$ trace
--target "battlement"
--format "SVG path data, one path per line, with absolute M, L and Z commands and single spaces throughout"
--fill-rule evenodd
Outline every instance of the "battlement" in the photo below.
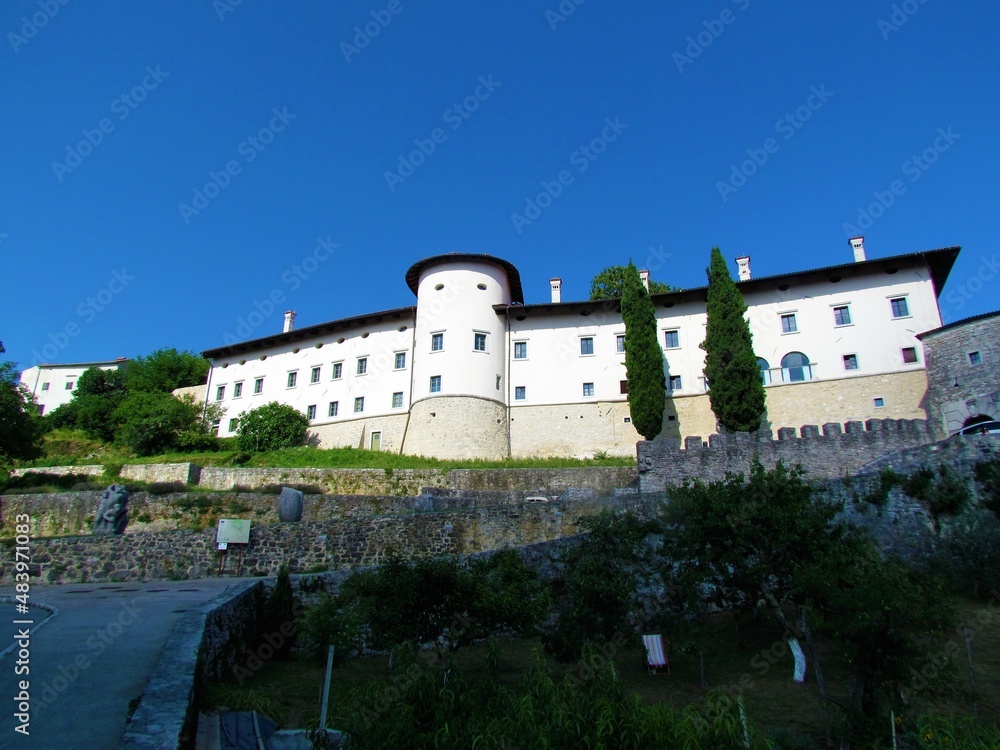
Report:
M 747 472 L 755 453 L 765 467 L 772 468 L 780 459 L 788 466 L 800 464 L 812 479 L 832 479 L 857 470 L 888 452 L 933 443 L 935 439 L 927 419 L 871 419 L 864 422 L 826 423 L 821 426 L 805 424 L 799 428 L 779 428 L 777 440 L 768 432 L 713 434 L 705 441 L 699 436 L 686 437 L 682 448 L 661 439 L 638 442 L 637 447 L 640 492 L 661 492 L 669 485 L 688 480 L 714 481 L 723 479 L 727 472 Z

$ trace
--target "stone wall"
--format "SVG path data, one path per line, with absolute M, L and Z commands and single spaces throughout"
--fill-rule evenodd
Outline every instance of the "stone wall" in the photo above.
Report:
M 201 531 L 141 532 L 130 526 L 122 536 L 75 536 L 33 539 L 31 576 L 34 583 L 170 580 L 216 576 L 221 565 L 223 575 L 275 575 L 282 564 L 288 564 L 293 572 L 332 569 L 379 563 L 390 548 L 407 557 L 468 553 L 523 545 L 576 534 L 579 518 L 599 511 L 610 502 L 591 493 L 587 499 L 562 499 L 550 502 L 455 497 L 414 499 L 407 512 L 405 499 L 396 499 L 402 512 L 377 515 L 347 514 L 327 520 L 292 523 L 253 523 L 249 544 L 242 554 L 234 547 L 224 555 L 216 550 L 214 525 Z M 0 584 L 13 582 L 13 547 L 0 547 Z
M 193 463 L 125 465 L 120 477 L 138 481 L 189 484 L 208 490 L 252 490 L 283 485 L 312 488 L 325 493 L 347 495 L 418 495 L 426 488 L 487 490 L 492 489 L 500 491 L 533 490 L 561 492 L 572 486 L 604 490 L 635 484 L 637 477 L 635 467 L 591 467 L 548 469 L 342 469 L 199 467 Z M 60 467 L 19 469 L 17 473 L 41 473 L 64 474 L 87 468 L 88 474 L 101 475 L 103 466 L 88 467 Z
M 1000 311 L 950 324 L 920 335 L 924 348 L 929 376 L 927 406 L 931 422 L 937 436 L 944 437 L 959 430 L 970 417 L 987 416 L 1000 421 Z M 977 351 L 981 362 L 974 365 L 969 355 Z
M 610 455 L 633 456 L 636 442 L 640 437 L 631 423 L 628 402 L 601 401 L 589 403 L 571 403 L 559 405 L 515 406 L 510 409 L 510 429 L 511 455 L 515 457 L 547 456 L 552 455 L 588 458 L 601 450 Z
M 378 450 L 399 454 L 407 428 L 408 414 L 389 414 L 376 417 L 353 419 L 342 419 L 324 424 L 314 424 L 308 429 L 307 442 L 323 449 L 345 447 L 372 450 L 372 434 L 377 432 L 381 435 Z M 340 404 L 340 414 L 349 414 L 353 406 L 353 399 Z M 320 410 L 320 419 L 326 419 L 327 403 L 319 403 L 316 407 Z
M 478 397 L 456 395 L 452 396 L 424 398 L 412 404 L 402 452 L 409 455 L 425 455 L 451 459 L 471 459 L 480 458 L 499 460 L 511 456 L 507 426 L 507 408 L 500 402 Z
M 798 437 L 795 428 L 779 428 L 777 441 L 766 432 L 711 435 L 707 447 L 699 436 L 686 437 L 684 450 L 664 440 L 644 441 L 637 444 L 640 492 L 661 492 L 669 485 L 696 479 L 711 481 L 723 479 L 726 472 L 747 472 L 754 456 L 758 456 L 765 467 L 771 468 L 780 460 L 789 465 L 802 465 L 811 479 L 831 479 L 855 472 L 878 457 L 893 451 L 928 444 L 934 440 L 926 420 L 868 420 L 867 422 L 827 423 L 821 429 L 814 425 L 803 425 Z
M 78 475 L 99 476 L 105 471 L 103 465 L 82 465 L 80 466 L 59 466 L 53 467 L 21 468 L 15 469 L 10 473 L 14 476 L 23 476 L 30 473 L 43 473 L 55 475 L 80 474 Z
M 214 600 L 183 615 L 173 630 L 142 694 L 142 699 L 126 728 L 120 749 L 177 748 L 184 746 L 183 738 L 192 736 L 196 723 L 195 691 L 202 682 L 228 672 L 255 644 L 259 631 L 259 620 L 265 595 L 263 582 L 243 582 L 224 592 Z

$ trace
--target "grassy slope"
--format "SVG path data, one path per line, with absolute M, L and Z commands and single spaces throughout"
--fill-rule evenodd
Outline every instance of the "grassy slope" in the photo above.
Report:
M 599 466 L 635 466 L 634 457 L 611 457 L 585 460 L 566 458 L 529 458 L 500 461 L 472 460 L 442 460 L 419 456 L 406 456 L 385 452 L 376 452 L 349 448 L 321 449 L 310 447 L 299 447 L 277 451 L 255 454 L 246 462 L 239 465 L 251 467 L 304 468 L 449 469 L 456 468 L 565 468 Z M 150 457 L 135 457 L 113 446 L 109 446 L 88 438 L 78 430 L 57 430 L 46 436 L 45 457 L 22 465 L 36 467 L 112 463 L 167 463 L 190 462 L 203 466 L 232 466 L 236 451 L 188 453 L 171 453 Z
M 805 685 L 791 683 L 792 660 L 781 639 L 781 630 L 771 617 L 748 618 L 741 628 L 746 646 L 738 649 L 734 642 L 731 618 L 720 615 L 709 624 L 715 646 L 707 661 L 707 676 L 711 689 L 737 684 L 749 675 L 745 706 L 752 721 L 766 729 L 782 728 L 819 739 L 823 732 L 818 693 L 810 668 Z M 324 670 L 313 662 L 294 660 L 269 662 L 241 686 L 223 682 L 210 684 L 205 694 L 204 708 L 228 707 L 238 711 L 253 708 L 272 714 L 287 726 L 316 725 Z M 625 687 L 649 702 L 664 702 L 678 709 L 703 698 L 706 692 L 699 687 L 698 654 L 674 653 L 671 658 L 671 675 L 647 675 L 644 651 L 637 645 L 621 650 L 614 662 Z M 979 694 L 979 716 L 990 722 L 1000 715 L 1000 614 L 995 606 L 969 602 L 961 606 L 962 621 L 975 625 L 974 656 Z M 914 694 L 909 714 L 903 716 L 904 727 L 912 731 L 917 718 L 926 711 L 972 715 L 972 698 L 964 647 L 951 671 L 951 686 L 939 691 L 928 689 Z M 350 710 L 353 690 L 373 680 L 390 680 L 386 656 L 351 659 L 334 671 L 331 692 L 331 713 Z M 500 679 L 512 685 L 524 673 L 541 647 L 537 639 L 521 639 L 504 642 Z M 821 658 L 831 697 L 840 702 L 846 701 L 853 682 L 849 667 L 839 656 L 835 644 L 820 642 Z M 486 679 L 486 645 L 475 645 L 458 652 L 459 667 L 468 680 Z M 576 667 L 547 661 L 558 675 L 569 673 Z

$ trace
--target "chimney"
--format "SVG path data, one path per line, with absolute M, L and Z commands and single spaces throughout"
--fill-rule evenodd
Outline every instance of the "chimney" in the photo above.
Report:
M 851 237 L 849 241 L 853 250 L 855 262 L 861 262 L 866 260 L 866 256 L 864 246 L 864 236 L 859 236 L 855 237 Z
M 738 266 L 738 272 L 739 280 L 743 281 L 751 279 L 750 256 L 743 256 L 735 259 Z
M 292 331 L 294 328 L 294 322 L 296 315 L 295 311 L 291 310 L 285 312 L 284 317 L 284 321 L 283 332 L 286 333 Z
M 550 278 L 551 298 L 551 303 L 561 303 L 561 278 Z
M 649 290 L 649 271 L 646 269 L 640 269 L 639 272 L 640 279 L 648 294 Z

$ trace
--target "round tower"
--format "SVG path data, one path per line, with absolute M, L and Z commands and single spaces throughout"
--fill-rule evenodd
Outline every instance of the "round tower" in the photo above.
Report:
M 493 306 L 524 302 L 518 270 L 507 261 L 483 254 L 454 253 L 427 258 L 411 266 L 405 279 L 418 298 L 414 341 L 410 417 L 402 452 L 444 458 L 504 458 L 509 456 L 505 374 L 507 359 L 505 322 Z

